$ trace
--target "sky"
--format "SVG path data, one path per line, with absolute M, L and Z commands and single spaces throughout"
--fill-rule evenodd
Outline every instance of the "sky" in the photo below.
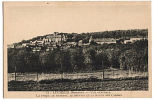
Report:
M 93 2 L 39 2 L 35 3 L 33 2 L 29 2 L 27 3 L 5 3 L 4 6 L 4 36 L 7 38 L 6 41 L 9 44 L 20 41 L 30 39 L 37 36 L 41 36 L 55 32 L 66 32 L 70 33 L 75 32 L 79 33 L 86 32 L 95 32 L 102 31 L 117 30 L 138 29 L 145 29 L 149 27 L 150 23 L 150 7 L 149 2 L 115 2 L 117 3 L 111 2 L 99 2 L 101 3 Z

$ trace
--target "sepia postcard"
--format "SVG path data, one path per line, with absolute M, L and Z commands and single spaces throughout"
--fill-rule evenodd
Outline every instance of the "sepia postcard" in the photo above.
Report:
M 4 98 L 137 98 L 135 97 L 144 98 L 152 98 L 152 79 L 151 56 L 151 2 L 147 1 L 119 2 L 120 1 L 102 2 L 98 2 L 3 2 L 3 20 L 4 42 L 3 46 L 4 60 Z

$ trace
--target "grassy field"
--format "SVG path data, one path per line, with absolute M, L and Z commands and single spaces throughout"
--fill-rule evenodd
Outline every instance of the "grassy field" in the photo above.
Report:
M 38 81 L 40 82 L 34 81 L 12 81 L 8 82 L 8 90 L 11 91 L 135 91 L 140 90 L 144 91 L 148 90 L 148 78 L 146 77 L 138 77 L 136 78 L 128 78 L 120 79 L 122 78 L 114 79 L 107 79 L 103 80 L 94 78 L 82 79 L 73 79 L 75 80 L 68 79 L 64 79 L 44 80 Z

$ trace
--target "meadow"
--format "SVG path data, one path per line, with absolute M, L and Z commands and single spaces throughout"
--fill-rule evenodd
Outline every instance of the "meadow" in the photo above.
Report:
M 103 79 L 105 80 L 95 78 L 81 79 L 60 79 L 46 80 L 42 80 L 38 82 L 36 81 L 12 81 L 8 82 L 8 91 L 141 91 L 147 91 L 148 89 L 148 78 L 146 77 L 137 77 L 133 78 L 127 78 L 109 79 Z

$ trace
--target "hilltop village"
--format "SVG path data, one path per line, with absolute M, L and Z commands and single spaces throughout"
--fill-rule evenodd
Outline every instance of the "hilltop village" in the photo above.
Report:
M 145 37 L 130 37 L 114 38 L 93 38 L 93 36 L 91 35 L 87 35 L 85 43 L 83 39 L 78 39 L 78 41 L 75 41 L 76 35 L 78 34 L 75 34 L 70 37 L 68 37 L 68 34 L 55 32 L 52 34 L 50 34 L 45 36 L 37 37 L 37 39 L 30 40 L 26 41 L 25 40 L 19 43 L 15 43 L 7 46 L 9 47 L 7 48 L 27 48 L 32 51 L 34 52 L 41 51 L 49 51 L 59 47 L 59 48 L 63 49 L 67 49 L 73 47 L 85 47 L 90 45 L 94 45 L 111 44 L 129 44 L 134 42 L 138 40 L 140 40 L 147 39 L 146 35 Z

